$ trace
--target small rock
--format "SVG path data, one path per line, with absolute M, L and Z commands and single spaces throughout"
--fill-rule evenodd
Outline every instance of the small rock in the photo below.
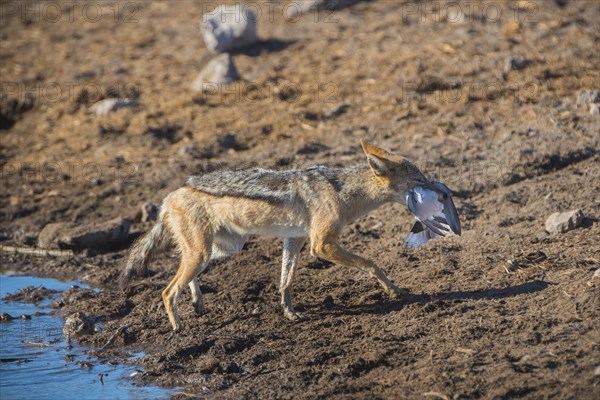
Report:
M 578 106 L 588 104 L 596 103 L 600 103 L 600 91 L 598 90 L 587 90 L 583 89 L 578 91 L 577 95 L 576 104 Z
M 69 232 L 61 238 L 61 243 L 64 247 L 76 250 L 80 250 L 88 248 L 95 249 L 105 249 L 122 244 L 128 236 L 131 223 L 128 219 L 119 217 L 102 223 L 94 223 L 78 227 Z
M 257 23 L 257 17 L 254 11 L 248 7 L 244 7 L 240 4 L 236 4 L 232 7 L 231 5 L 221 5 L 211 12 L 205 13 L 200 24 L 200 29 L 208 50 L 214 53 L 223 52 L 227 52 L 248 46 L 258 42 L 256 23 Z
M 600 279 L 600 268 L 598 269 L 594 272 L 594 273 L 592 277 L 592 279 Z
M 524 56 L 520 55 L 512 55 L 514 56 L 510 56 L 505 60 L 504 71 L 506 73 L 510 72 L 512 70 L 521 70 L 525 68 L 529 65 L 529 60 L 527 60 Z
M 220 85 L 232 83 L 240 79 L 240 77 L 231 55 L 227 53 L 219 55 L 210 61 L 202 70 L 192 84 L 191 89 L 195 91 L 202 92 L 208 90 L 213 90 Z
M 134 99 L 124 99 L 110 98 L 101 100 L 92 105 L 89 110 L 93 113 L 100 117 L 108 115 L 110 112 L 125 108 L 134 108 L 139 106 L 139 102 Z
M 594 375 L 596 376 L 600 376 L 600 365 L 596 366 L 596 367 L 594 371 Z
M 159 207 L 154 204 L 150 203 L 144 203 L 141 208 L 142 214 L 141 221 L 144 222 L 156 221 L 158 217 L 159 209 Z
M 82 312 L 76 312 L 67 318 L 63 329 L 63 333 L 65 337 L 71 336 L 71 338 L 83 335 L 93 334 L 95 330 L 95 323 L 94 318 Z
M 545 226 L 546 231 L 550 233 L 564 233 L 575 228 L 583 221 L 584 217 L 582 210 L 578 209 L 566 212 L 560 213 L 555 213 L 550 216 L 547 220 Z
M 594 116 L 600 114 L 600 110 L 598 104 L 594 103 L 590 105 L 590 110 L 589 108 L 590 115 Z
M 41 231 L 38 236 L 38 246 L 41 248 L 50 248 L 57 247 L 56 245 L 58 242 L 60 236 L 63 232 L 72 226 L 68 223 L 48 223 Z
M 8 322 L 14 319 L 16 319 L 10 315 L 11 314 L 5 313 L 0 313 L 0 322 Z

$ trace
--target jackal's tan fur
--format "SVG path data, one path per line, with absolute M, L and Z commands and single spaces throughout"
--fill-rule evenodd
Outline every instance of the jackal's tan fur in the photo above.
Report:
M 161 295 L 173 330 L 179 330 L 181 326 L 177 310 L 177 298 L 186 285 L 190 286 L 196 313 L 200 312 L 203 304 L 197 278 L 211 260 L 239 252 L 250 235 L 282 237 L 284 241 L 280 293 L 285 315 L 292 320 L 302 317 L 293 308 L 290 290 L 300 251 L 308 238 L 311 254 L 338 264 L 363 270 L 377 280 L 389 296 L 395 297 L 401 292 L 374 262 L 354 254 L 341 247 L 337 238 L 344 226 L 364 214 L 388 202 L 405 202 L 403 193 L 417 185 L 430 185 L 414 164 L 403 158 L 361 141 L 368 162 L 364 165 L 342 168 L 314 167 L 302 170 L 278 171 L 259 169 L 214 172 L 203 176 L 189 178 L 186 184 L 168 195 L 163 202 L 158 222 L 151 231 L 134 245 L 121 278 L 122 287 L 126 286 L 131 278 L 144 272 L 151 254 L 167 237 L 175 243 L 181 254 L 180 268 Z

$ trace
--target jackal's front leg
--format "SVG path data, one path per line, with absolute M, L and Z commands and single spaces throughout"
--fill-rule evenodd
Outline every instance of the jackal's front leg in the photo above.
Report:
M 296 321 L 301 319 L 304 317 L 294 309 L 291 298 L 291 289 L 292 281 L 298 262 L 300 252 L 306 240 L 305 238 L 284 238 L 282 268 L 280 285 L 281 303 L 284 309 L 284 314 L 289 320 Z
M 395 298 L 407 292 L 399 288 L 390 281 L 382 270 L 373 262 L 352 253 L 344 249 L 338 244 L 334 242 L 317 242 L 311 244 L 311 251 L 313 255 L 320 257 L 332 262 L 348 267 L 354 267 L 366 272 L 378 281 L 390 297 Z

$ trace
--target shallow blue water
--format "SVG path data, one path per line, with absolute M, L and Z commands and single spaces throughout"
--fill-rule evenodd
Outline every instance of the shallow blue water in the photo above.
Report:
M 30 360 L 26 362 L 0 362 L 0 399 L 59 399 L 63 400 L 98 399 L 161 399 L 168 398 L 170 392 L 161 388 L 149 386 L 137 386 L 126 378 L 137 370 L 133 366 L 112 366 L 108 364 L 100 364 L 97 359 L 88 357 L 84 352 L 87 348 L 73 344 L 73 348 L 69 350 L 62 334 L 63 321 L 55 315 L 34 316 L 29 320 L 16 320 L 0 323 L 0 360 L 6 361 L 13 358 Z M 0 299 L 9 293 L 16 293 L 19 289 L 30 285 L 37 286 L 42 285 L 48 289 L 65 290 L 74 285 L 86 286 L 76 282 L 62 282 L 51 279 L 20 276 L 0 275 Z M 51 300 L 45 300 L 37 305 L 14 302 L 5 302 L 0 300 L 0 313 L 7 313 L 14 317 L 26 314 L 52 311 L 48 306 Z M 52 343 L 52 347 L 44 348 L 22 343 L 22 341 L 45 343 Z M 77 361 L 92 362 L 93 369 L 83 368 L 77 365 Z M 74 360 L 66 364 L 65 355 L 74 355 Z M 103 377 L 104 384 L 100 382 L 99 374 L 109 374 Z

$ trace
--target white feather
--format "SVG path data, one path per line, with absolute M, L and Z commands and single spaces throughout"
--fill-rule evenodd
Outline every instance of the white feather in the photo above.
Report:
M 440 237 L 430 230 L 426 228 L 424 230 L 417 233 L 411 232 L 408 234 L 404 242 L 407 248 L 416 248 L 422 245 L 435 238 Z

